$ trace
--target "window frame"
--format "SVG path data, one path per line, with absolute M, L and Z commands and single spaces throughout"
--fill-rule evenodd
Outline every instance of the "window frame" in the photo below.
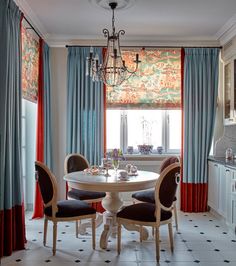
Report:
M 169 110 L 163 110 L 162 115 L 162 140 L 163 154 L 180 154 L 181 147 L 180 149 L 170 149 L 170 137 L 169 130 L 170 132 L 169 123 Z M 122 149 L 125 155 L 126 153 L 127 155 L 128 135 L 128 129 L 127 114 L 127 110 L 123 109 L 125 110 L 120 110 L 120 147 L 116 147 Z M 134 149 L 133 155 L 137 155 L 139 154 L 138 149 Z M 158 155 L 156 149 L 151 153 L 154 155 Z M 107 110 L 112 110 L 112 108 L 107 108 Z M 179 110 L 181 109 L 177 109 L 175 110 Z

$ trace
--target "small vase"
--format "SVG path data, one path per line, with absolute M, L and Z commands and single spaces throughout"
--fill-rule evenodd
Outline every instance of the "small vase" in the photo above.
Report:
M 113 167 L 115 171 L 115 175 L 117 175 L 117 171 L 119 167 L 119 160 L 114 160 L 113 158 L 112 163 Z

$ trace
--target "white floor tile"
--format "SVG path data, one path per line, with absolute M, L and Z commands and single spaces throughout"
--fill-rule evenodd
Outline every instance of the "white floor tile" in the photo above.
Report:
M 208 266 L 236 265 L 236 237 L 234 233 L 227 228 L 223 221 L 209 213 L 185 213 L 179 212 L 179 233 L 173 227 L 174 237 L 174 254 L 170 252 L 168 231 L 166 226 L 160 227 L 160 236 L 161 240 L 160 245 L 160 263 L 156 264 L 155 242 L 150 229 L 149 230 L 150 235 L 147 241 L 139 242 L 139 234 L 136 232 L 130 232 L 122 229 L 122 248 L 121 253 L 118 257 L 116 250 L 116 238 L 110 238 L 107 250 L 101 250 L 99 246 L 99 241 L 103 226 L 97 228 L 96 235 L 96 249 L 92 251 L 91 238 L 91 230 L 84 236 L 75 237 L 75 222 L 58 223 L 57 251 L 56 256 L 52 256 L 52 224 L 49 222 L 47 244 L 45 248 L 42 243 L 43 235 L 43 219 L 35 220 L 31 220 L 31 214 L 27 212 L 26 219 L 27 241 L 26 250 L 14 252 L 12 256 L 2 258 L 1 265 L 8 266 L 22 265 L 27 266 L 52 265 L 50 266 L 73 265 L 100 266 L 104 265 L 131 266 L 152 266 L 156 265 L 187 266 L 199 265 Z

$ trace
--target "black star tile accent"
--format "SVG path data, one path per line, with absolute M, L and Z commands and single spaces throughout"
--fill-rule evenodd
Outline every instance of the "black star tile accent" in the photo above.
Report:
M 213 242 L 210 240 L 205 240 L 208 242 Z
M 212 222 L 214 220 L 211 219 L 208 221 Z
M 69 225 L 65 225 L 65 227 L 69 228 L 70 226 Z
M 112 251 L 108 249 L 105 251 L 109 252 Z
M 219 228 L 221 226 L 217 225 L 215 227 Z
M 236 240 L 231 240 L 231 242 L 236 242 Z
M 205 213 L 203 216 L 207 216 Z
M 79 260 L 75 260 L 75 263 L 79 263 L 81 261 Z
M 172 261 L 166 260 L 165 261 L 166 263 L 170 263 Z
M 132 242 L 136 242 L 136 240 L 132 240 Z
M 165 252 L 166 250 L 165 249 L 161 249 L 161 252 Z
M 197 228 L 199 226 L 196 225 L 193 227 Z
M 204 234 L 204 232 L 200 232 L 200 234 Z
M 225 263 L 230 263 L 230 261 L 228 260 L 224 260 Z
M 108 242 L 113 242 L 110 240 L 108 240 Z
M 185 216 L 188 216 L 186 213 Z
M 131 232 L 132 235 L 136 234 L 134 233 L 136 232 Z
M 42 234 L 42 232 L 40 231 L 37 233 Z
M 86 240 L 82 240 L 82 242 L 86 242 Z
M 19 262 L 21 261 L 21 259 L 17 259 L 14 261 Z
M 105 263 L 110 263 L 111 261 L 110 260 L 106 260 Z
M 84 250 L 83 249 L 79 249 L 78 251 L 83 252 Z
M 34 242 L 35 242 L 38 240 L 36 239 L 31 240 Z
M 227 232 L 223 232 L 222 234 L 227 234 Z
M 176 233 L 180 235 L 181 233 L 182 232 L 178 232 Z
M 193 261 L 196 263 L 200 263 L 200 261 L 198 260 Z
M 52 261 L 48 259 L 44 261 L 46 262 L 47 263 L 51 262 Z
M 191 252 L 192 252 L 192 249 L 189 249 L 186 251 Z
M 63 231 L 62 233 L 61 231 L 61 234 L 65 234 L 67 233 Z
M 56 241 L 60 242 L 63 241 L 59 239 Z
M 191 219 L 188 221 L 192 222 L 194 220 Z
M 182 240 L 182 242 L 188 242 L 186 240 Z
M 218 249 L 214 249 L 214 251 L 219 252 L 221 250 Z

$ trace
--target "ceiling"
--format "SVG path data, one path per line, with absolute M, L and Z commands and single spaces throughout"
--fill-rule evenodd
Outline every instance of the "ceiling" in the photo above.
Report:
M 215 45 L 224 44 L 236 35 L 236 0 L 136 0 L 131 7 L 121 10 L 115 11 L 115 24 L 117 30 L 123 29 L 127 32 L 121 39 L 122 44 L 156 44 L 180 44 L 182 43 L 192 45 L 196 44 L 211 45 Z M 67 44 L 82 43 L 89 43 L 91 42 L 105 44 L 105 39 L 102 33 L 103 28 L 111 29 L 111 10 L 106 10 L 91 3 L 91 0 L 15 0 L 26 16 L 49 43 L 50 45 L 59 46 Z

